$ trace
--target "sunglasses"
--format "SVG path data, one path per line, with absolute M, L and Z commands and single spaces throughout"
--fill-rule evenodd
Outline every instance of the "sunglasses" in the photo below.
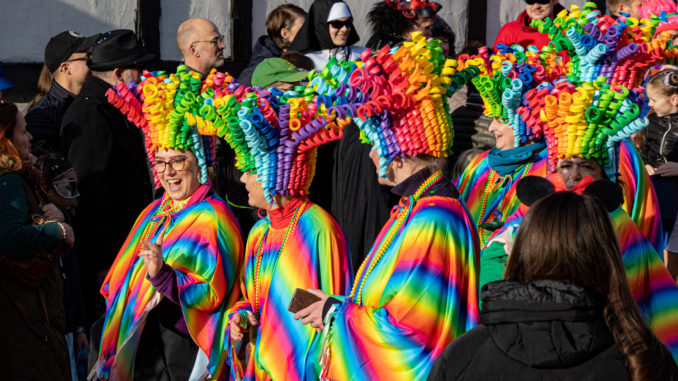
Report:
M 537 4 L 546 5 L 550 3 L 550 0 L 525 0 L 526 4 L 530 5 Z
M 336 20 L 329 21 L 328 24 L 329 25 L 336 29 L 340 29 L 344 27 L 345 26 L 349 28 L 351 28 L 353 24 L 353 19 L 349 19 L 344 21 Z
M 71 199 L 75 198 L 79 196 L 79 192 L 77 190 L 77 179 L 64 179 L 52 182 L 52 186 L 58 195 L 65 199 Z

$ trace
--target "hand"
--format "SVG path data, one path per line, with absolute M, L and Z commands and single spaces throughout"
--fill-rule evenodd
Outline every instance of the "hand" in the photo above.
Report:
M 50 203 L 41 207 L 44 217 L 51 221 L 64 222 L 65 222 L 65 218 L 64 215 L 58 207 L 51 203 Z
M 664 164 L 663 164 L 656 169 L 656 174 L 665 177 L 678 176 L 678 162 L 668 162 Z
M 295 314 L 293 318 L 297 320 L 301 318 L 301 324 L 310 324 L 311 327 L 316 329 L 320 333 L 324 327 L 323 318 L 322 313 L 325 302 L 329 296 L 321 290 L 313 289 L 309 289 L 308 291 L 316 296 L 320 297 L 320 301 L 316 302 L 305 308 L 299 311 Z
M 86 349 L 89 353 L 90 349 L 89 342 L 87 338 L 87 336 L 84 332 L 82 333 L 77 333 L 76 336 L 76 353 L 79 353 L 82 348 Z
M 243 337 L 243 329 L 240 325 L 241 321 L 241 313 L 234 313 L 229 324 L 230 330 L 231 339 L 235 341 L 240 341 Z M 258 321 L 254 315 L 248 311 L 247 313 L 248 321 L 245 327 L 249 325 L 258 325 Z
M 649 164 L 645 164 L 645 167 L 647 172 L 649 176 L 651 176 L 655 175 L 656 171 L 656 169 L 650 165 Z
M 72 248 L 74 246 L 74 242 L 75 238 L 74 231 L 73 229 L 69 224 L 61 222 L 61 227 L 62 225 L 66 232 L 65 236 L 62 240 L 65 244 Z
M 142 250 L 137 255 L 141 256 L 147 269 L 148 275 L 150 277 L 154 277 L 160 270 L 164 264 L 164 260 L 161 247 L 164 236 L 167 226 L 159 233 L 156 243 L 146 241 L 141 243 Z

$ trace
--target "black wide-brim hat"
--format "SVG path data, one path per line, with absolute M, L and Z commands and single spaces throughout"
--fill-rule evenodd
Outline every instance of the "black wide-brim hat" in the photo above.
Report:
M 92 50 L 92 58 L 88 65 L 91 70 L 96 71 L 106 71 L 120 68 L 137 67 L 146 62 L 150 61 L 154 58 L 154 54 L 146 52 L 142 45 L 138 41 L 136 36 L 132 30 L 122 29 L 103 33 L 96 42 Z

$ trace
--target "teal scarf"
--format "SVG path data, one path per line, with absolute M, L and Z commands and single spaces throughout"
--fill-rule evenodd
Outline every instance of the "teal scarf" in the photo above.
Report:
M 487 157 L 490 168 L 498 173 L 502 177 L 512 173 L 519 167 L 524 164 L 534 156 L 534 154 L 540 151 L 546 147 L 546 143 L 543 141 L 536 142 L 536 143 L 507 150 L 500 150 L 496 147 L 491 149 L 488 153 Z

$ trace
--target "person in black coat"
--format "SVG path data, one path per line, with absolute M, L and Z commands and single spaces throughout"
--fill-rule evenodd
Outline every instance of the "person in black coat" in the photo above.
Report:
M 268 14 L 266 20 L 266 25 L 267 35 L 260 36 L 255 43 L 248 66 L 242 71 L 238 78 L 238 82 L 247 86 L 252 86 L 251 81 L 253 73 L 257 65 L 266 58 L 280 57 L 285 53 L 306 19 L 307 13 L 301 8 L 292 4 L 284 4 L 277 7 Z
M 678 380 L 678 369 L 671 355 L 646 324 L 634 302 L 627 282 L 615 232 L 608 214 L 609 205 L 603 206 L 602 195 L 609 201 L 610 187 L 617 187 L 609 181 L 607 187 L 598 187 L 599 196 L 569 192 L 553 193 L 540 199 L 531 207 L 519 229 L 505 272 L 505 280 L 486 284 L 481 291 L 483 305 L 480 317 L 482 324 L 454 340 L 436 361 L 428 380 Z
M 45 66 L 54 77 L 48 91 L 29 111 L 26 115 L 27 129 L 34 138 L 33 151 L 37 155 L 53 152 L 59 152 L 60 129 L 63 117 L 74 98 L 80 91 L 89 74 L 87 63 L 91 48 L 98 36 L 96 35 L 87 38 L 72 31 L 65 31 L 51 38 L 46 45 L 44 55 Z
M 668 235 L 673 229 L 678 211 L 678 74 L 678 70 L 664 70 L 651 77 L 646 86 L 649 104 L 653 111 L 649 116 L 649 126 L 642 131 L 642 143 L 640 149 L 640 154 L 654 187 L 659 204 L 664 232 Z
M 92 73 L 64 116 L 61 129 L 61 148 L 75 168 L 78 176 L 80 194 L 77 226 L 82 282 L 84 289 L 89 322 L 95 321 L 104 310 L 104 301 L 98 293 L 103 276 L 111 264 L 139 213 L 152 200 L 153 190 L 143 139 L 140 131 L 117 109 L 107 101 L 105 93 L 115 85 L 139 80 L 141 73 L 139 66 L 153 57 L 146 53 L 131 30 L 116 30 L 102 35 L 93 50 L 90 66 Z
M 440 4 L 423 0 L 414 5 L 414 2 L 396 1 L 380 1 L 375 3 L 368 14 L 368 21 L 371 25 L 372 35 L 365 46 L 374 52 L 386 45 L 393 47 L 401 44 L 405 41 L 411 41 L 411 32 L 420 31 L 427 37 L 431 37 L 431 29 L 436 19 L 436 14 L 442 7 Z

